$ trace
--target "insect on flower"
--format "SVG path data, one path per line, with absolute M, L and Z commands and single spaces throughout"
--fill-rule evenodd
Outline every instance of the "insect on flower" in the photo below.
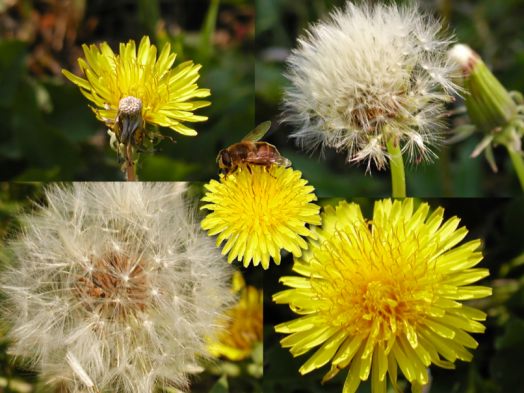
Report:
M 235 172 L 239 165 L 244 164 L 259 165 L 268 168 L 274 164 L 286 167 L 290 167 L 291 163 L 288 159 L 282 156 L 274 145 L 259 140 L 270 130 L 271 122 L 267 121 L 260 124 L 247 134 L 241 141 L 221 150 L 218 154 L 217 161 L 220 171 L 226 175 Z

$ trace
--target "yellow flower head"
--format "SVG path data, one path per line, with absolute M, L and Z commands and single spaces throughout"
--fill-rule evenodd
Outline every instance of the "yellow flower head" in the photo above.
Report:
M 429 205 L 424 203 L 415 209 L 412 198 L 401 201 L 384 200 L 376 202 L 372 221 L 364 220 L 359 205 L 342 202 L 335 208 L 327 207 L 323 216 L 323 227 L 318 230 L 318 240 L 313 242 L 306 256 L 295 261 L 294 269 L 300 276 L 281 278 L 281 282 L 292 288 L 273 295 L 274 302 L 288 304 L 295 313 L 303 315 L 297 319 L 276 326 L 276 332 L 290 334 L 281 340 L 281 346 L 289 348 L 294 356 L 304 354 L 315 347 L 319 347 L 298 371 L 304 374 L 330 363 L 331 367 L 323 381 L 333 378 L 343 368 L 349 369 L 342 392 L 351 393 L 356 391 L 360 383 L 371 376 L 373 393 L 386 393 L 386 373 L 396 388 L 398 366 L 412 386 L 419 388 L 428 383 L 427 367 L 432 363 L 445 368 L 454 368 L 455 360 L 471 361 L 472 355 L 466 348 L 476 348 L 478 344 L 468 333 L 481 333 L 486 328 L 479 322 L 487 318 L 485 313 L 459 302 L 465 300 L 482 298 L 491 295 L 491 288 L 468 285 L 489 275 L 488 269 L 473 268 L 482 258 L 479 239 L 458 245 L 468 233 L 465 227 L 458 228 L 460 219 L 455 217 L 443 222 L 443 209 L 439 208 L 429 215 Z
M 94 104 L 93 110 L 98 118 L 115 131 L 118 141 L 125 144 L 129 141 L 138 144 L 143 135 L 134 131 L 141 130 L 150 139 L 157 135 L 143 128 L 146 123 L 170 128 L 183 135 L 196 135 L 196 131 L 181 123 L 204 121 L 207 117 L 194 115 L 192 111 L 210 105 L 209 101 L 191 101 L 192 99 L 210 96 L 210 90 L 198 88 L 196 82 L 199 78 L 200 65 L 196 65 L 191 61 L 186 61 L 171 69 L 176 57 L 176 53 L 171 53 L 169 43 L 164 46 L 157 58 L 157 47 L 150 44 L 149 37 L 145 36 L 141 40 L 137 51 L 135 41 L 131 40 L 126 44 L 120 43 L 119 54 L 115 54 L 107 43 L 96 45 L 83 45 L 85 60 L 81 58 L 77 61 L 86 79 L 79 77 L 66 70 L 62 71 L 65 76 L 80 87 L 81 92 Z
M 283 248 L 298 258 L 308 245 L 301 236 L 312 236 L 313 232 L 305 224 L 320 225 L 319 207 L 312 202 L 316 200 L 313 187 L 308 185 L 306 180 L 302 179 L 300 171 L 276 165 L 270 167 L 241 165 L 235 172 L 227 175 L 220 175 L 220 181 L 213 180 L 205 186 L 208 191 L 202 200 L 207 203 L 201 208 L 211 210 L 201 224 L 202 228 L 208 231 L 210 236 L 218 234 L 217 246 L 226 241 L 221 254 L 227 254 L 230 263 L 236 258 L 247 267 L 252 260 L 255 266 L 261 263 L 264 269 L 268 269 L 270 257 L 279 265 L 281 259 L 280 252 Z
M 217 357 L 222 356 L 234 361 L 242 360 L 250 356 L 256 344 L 262 342 L 263 330 L 263 291 L 251 286 L 246 286 L 243 278 L 241 272 L 235 272 L 233 279 L 233 291 L 239 294 L 239 300 L 227 313 L 230 318 L 229 323 L 219 335 L 216 342 L 210 344 L 210 352 Z

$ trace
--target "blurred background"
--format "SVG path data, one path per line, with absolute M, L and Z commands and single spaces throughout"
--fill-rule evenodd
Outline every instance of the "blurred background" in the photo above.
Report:
M 231 318 L 231 323 L 227 328 L 231 335 L 226 341 L 219 340 L 226 346 L 243 352 L 242 357 L 229 356 L 227 351 L 214 352 L 210 360 L 201 362 L 190 377 L 190 393 L 262 393 L 262 304 L 258 302 L 228 314 Z M 37 205 L 45 205 L 46 201 L 44 193 L 45 183 L 14 183 L 0 182 L 0 273 L 5 267 L 16 263 L 7 244 L 15 238 L 21 230 L 20 215 L 30 213 Z M 25 365 L 24 359 L 14 357 L 8 354 L 9 341 L 6 336 L 10 328 L 0 316 L 0 393 L 68 393 L 65 389 L 53 388 L 40 379 L 35 371 Z M 263 274 L 262 269 L 251 266 L 247 269 L 241 268 L 239 264 L 233 263 L 234 271 L 240 271 L 246 286 L 250 291 L 257 291 L 259 300 L 262 296 Z M 187 195 L 189 201 L 202 197 L 203 188 L 201 183 L 194 183 L 188 188 Z M 173 388 L 157 389 L 156 393 L 187 393 Z M 3 313 L 5 296 L 0 290 L 0 308 Z M 244 299 L 244 292 L 237 288 L 237 299 Z M 103 391 L 99 393 L 115 393 Z M 223 263 L 227 263 L 224 258 Z
M 524 0 L 418 0 L 421 7 L 444 21 L 456 35 L 458 41 L 466 43 L 479 53 L 508 90 L 524 90 L 524 80 L 522 72 L 524 68 L 524 31 L 521 20 L 524 13 Z M 326 17 L 333 8 L 343 6 L 346 0 L 256 0 L 256 53 L 255 68 L 256 118 L 258 122 L 269 119 L 278 120 L 283 87 L 288 86 L 288 81 L 281 75 L 285 69 L 285 59 L 296 45 L 296 39 L 311 22 Z M 437 152 L 439 159 L 433 163 L 407 166 L 407 177 L 408 195 L 428 197 L 457 196 L 500 196 L 517 195 L 521 193 L 518 181 L 504 148 L 495 149 L 495 155 L 499 170 L 498 174 L 493 173 L 482 156 L 475 159 L 470 158 L 470 154 L 482 138 L 479 133 L 458 144 L 443 146 Z M 365 175 L 365 166 L 350 165 L 344 162 L 344 155 L 326 149 L 325 159 L 320 158 L 318 152 L 310 155 L 297 151 L 293 141 L 287 140 L 291 130 L 289 125 L 283 124 L 271 139 L 292 162 L 294 167 L 303 171 L 305 176 L 316 188 L 320 196 L 370 196 L 388 195 L 390 191 L 390 172 L 373 170 L 371 175 Z M 466 121 L 465 115 L 450 118 L 450 129 Z M 459 100 L 450 110 L 460 107 L 463 103 Z
M 424 199 L 434 209 L 441 205 L 445 210 L 444 218 L 448 219 L 455 215 L 461 218 L 461 225 L 470 230 L 464 242 L 481 238 L 484 258 L 477 267 L 489 268 L 490 276 L 480 281 L 478 285 L 493 287 L 493 296 L 475 301 L 474 306 L 488 313 L 485 334 L 472 334 L 479 345 L 473 352 L 472 363 L 457 361 L 455 370 L 447 370 L 434 366 L 430 368 L 432 383 L 426 393 L 509 393 L 524 392 L 524 377 L 522 370 L 524 355 L 524 233 L 519 229 L 524 221 L 524 198 L 500 199 Z M 320 381 L 329 369 L 327 365 L 302 377 L 297 370 L 314 353 L 314 349 L 294 359 L 287 349 L 281 349 L 279 342 L 285 335 L 275 333 L 274 324 L 294 319 L 298 316 L 291 312 L 287 305 L 276 305 L 271 301 L 272 294 L 288 288 L 277 282 L 281 276 L 292 275 L 292 258 L 288 255 L 281 264 L 268 270 L 264 276 L 264 366 L 263 393 L 341 393 L 347 370 L 342 371 L 332 380 L 321 386 Z M 352 199 L 353 202 L 359 203 L 365 217 L 371 218 L 374 201 L 369 199 Z M 358 393 L 371 393 L 369 381 L 360 385 Z M 338 200 L 321 200 L 322 204 L 337 204 Z M 403 379 L 403 393 L 411 391 Z M 387 393 L 394 393 L 391 386 Z
M 107 41 L 116 51 L 119 43 L 133 39 L 138 43 L 143 35 L 149 35 L 153 43 L 161 47 L 168 41 L 178 55 L 175 65 L 190 59 L 203 65 L 198 86 L 211 89 L 211 107 L 199 110 L 198 114 L 210 117 L 207 122 L 196 123 L 198 137 L 186 137 L 167 131 L 177 139 L 175 144 L 168 140 L 161 142 L 155 155 L 143 155 L 139 178 L 143 180 L 207 180 L 217 174 L 216 159 L 218 149 L 237 141 L 254 126 L 254 62 L 253 58 L 254 4 L 251 0 L 0 0 L 0 180 L 123 180 L 116 154 L 109 148 L 106 127 L 96 119 L 78 88 L 61 75 L 62 67 L 79 74 L 77 59 L 84 56 L 80 45 Z

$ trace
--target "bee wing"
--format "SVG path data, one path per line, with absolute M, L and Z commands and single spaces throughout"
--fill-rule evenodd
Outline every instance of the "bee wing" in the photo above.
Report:
M 258 125 L 245 136 L 242 140 L 243 141 L 250 141 L 255 142 L 260 140 L 269 130 L 271 126 L 271 121 L 266 121 Z
M 292 164 L 290 160 L 282 156 L 276 161 L 277 164 L 286 168 L 291 166 L 291 164 Z

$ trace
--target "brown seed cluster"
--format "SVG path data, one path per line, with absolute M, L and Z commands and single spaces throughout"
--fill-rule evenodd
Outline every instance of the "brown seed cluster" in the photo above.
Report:
M 139 312 L 144 310 L 149 302 L 151 291 L 149 280 L 144 268 L 147 264 L 143 258 L 135 257 L 115 252 L 110 252 L 104 255 L 90 258 L 90 268 L 86 270 L 84 274 L 79 277 L 75 284 L 75 290 L 84 307 L 91 312 L 96 312 L 102 317 L 109 319 L 124 319 Z

